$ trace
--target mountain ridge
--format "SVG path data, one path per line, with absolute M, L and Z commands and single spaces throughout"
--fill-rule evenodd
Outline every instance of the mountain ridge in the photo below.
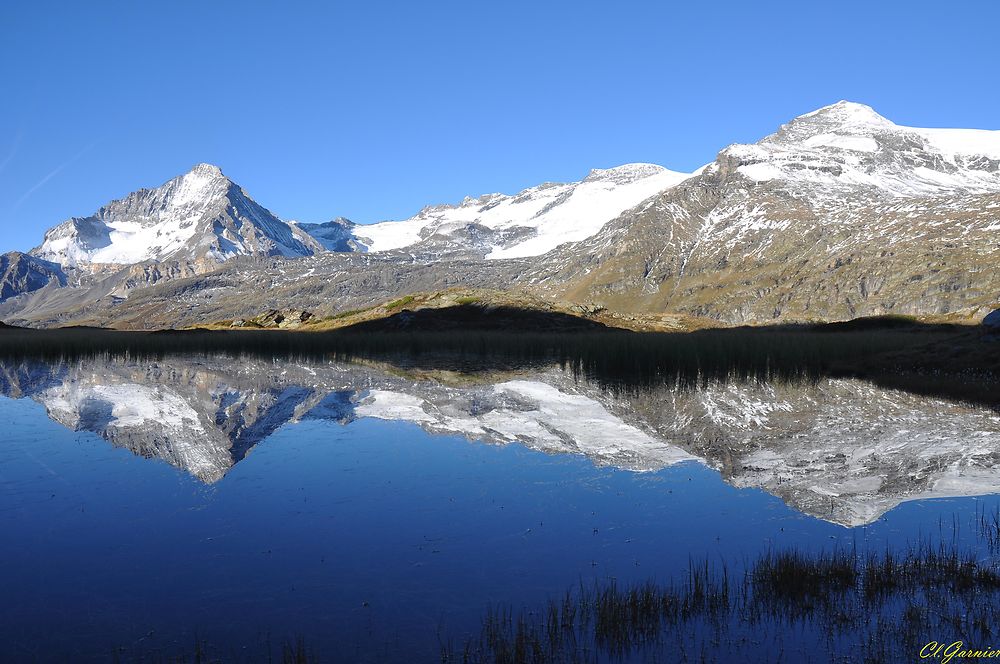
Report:
M 92 323 L 117 324 L 138 319 L 133 303 L 165 308 L 162 317 L 198 324 L 276 308 L 318 309 L 327 315 L 409 293 L 454 287 L 530 289 L 549 299 L 595 304 L 624 313 L 678 313 L 732 323 L 839 319 L 889 313 L 978 316 L 996 307 L 1000 285 L 991 268 L 1000 257 L 995 231 L 1000 230 L 1000 130 L 918 129 L 894 124 L 865 105 L 842 101 L 795 118 L 754 144 L 731 144 L 695 173 L 678 173 L 650 163 L 593 170 L 577 183 L 544 183 L 512 195 L 488 194 L 451 205 L 427 206 L 410 219 L 362 225 L 340 218 L 320 224 L 285 222 L 254 202 L 216 167 L 204 164 L 154 190 L 142 190 L 106 206 L 90 217 L 72 219 L 50 231 L 34 257 L 69 261 L 69 292 L 52 293 L 54 285 L 0 301 L 0 315 L 28 324 L 49 325 L 81 317 Z M 151 246 L 142 244 L 132 255 L 105 251 L 102 238 L 115 232 L 132 241 L 166 214 L 175 233 Z M 84 260 L 109 257 L 143 259 L 109 266 Z M 77 237 L 85 251 L 73 253 L 57 241 Z M 212 194 L 199 200 L 193 190 Z

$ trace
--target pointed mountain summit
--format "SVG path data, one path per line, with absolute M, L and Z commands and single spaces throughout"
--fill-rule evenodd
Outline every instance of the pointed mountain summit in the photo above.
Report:
M 201 162 L 186 173 L 154 189 L 141 189 L 104 206 L 91 216 L 71 218 L 47 232 L 42 244 L 31 252 L 36 257 L 70 266 L 85 264 L 104 264 L 123 265 L 151 261 L 179 260 L 184 261 L 222 261 L 239 255 L 280 256 L 308 256 L 322 248 L 312 238 L 295 230 L 252 199 L 243 189 L 227 178 L 217 166 Z
M 787 135 L 793 133 L 806 137 L 825 131 L 835 131 L 864 133 L 887 129 L 896 128 L 895 124 L 879 114 L 871 106 L 843 100 L 799 116 L 781 127 L 781 131 L 785 131 Z

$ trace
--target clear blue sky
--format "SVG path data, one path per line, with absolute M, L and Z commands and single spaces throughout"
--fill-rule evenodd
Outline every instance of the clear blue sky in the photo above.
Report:
M 457 201 L 469 193 L 512 192 L 540 182 L 578 180 L 591 168 L 648 160 L 678 170 L 694 170 L 728 143 L 755 141 L 792 117 L 843 98 L 867 103 L 900 125 L 1000 128 L 997 38 L 1000 4 L 992 0 L 940 2 L 582 2 L 266 2 L 23 2 L 0 5 L 0 250 L 27 249 L 38 243 L 44 229 L 72 215 L 88 215 L 105 202 L 140 187 L 157 185 L 203 160 L 217 164 L 257 200 L 283 218 L 320 222 L 342 214 L 361 223 L 409 216 L 425 204 Z

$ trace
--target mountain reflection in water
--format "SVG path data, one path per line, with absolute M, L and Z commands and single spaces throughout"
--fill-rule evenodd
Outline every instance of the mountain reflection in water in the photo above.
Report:
M 44 406 L 50 418 L 73 430 L 87 431 L 143 457 L 161 459 L 209 484 L 217 481 L 279 427 L 317 418 L 347 424 L 364 417 L 413 422 L 431 434 L 455 435 L 490 444 L 518 443 L 551 454 L 583 454 L 596 463 L 637 471 L 655 470 L 684 461 L 697 461 L 718 470 L 730 485 L 764 489 L 803 513 L 848 526 L 868 524 L 903 501 L 936 497 L 981 495 L 1000 491 L 1000 418 L 993 412 L 934 398 L 879 388 L 860 380 L 834 379 L 794 383 L 720 383 L 697 389 L 658 388 L 630 393 L 611 393 L 553 367 L 542 371 L 464 374 L 443 371 L 419 372 L 369 364 L 309 363 L 199 356 L 152 360 L 77 360 L 65 363 L 0 361 L 0 394 L 12 398 L 31 398 Z

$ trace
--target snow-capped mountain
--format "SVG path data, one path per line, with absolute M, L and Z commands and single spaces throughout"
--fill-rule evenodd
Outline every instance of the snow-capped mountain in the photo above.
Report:
M 91 216 L 72 218 L 47 232 L 42 244 L 31 252 L 36 256 L 68 267 L 86 263 L 95 264 L 127 265 L 150 261 L 203 260 L 222 261 L 238 255 L 289 256 L 310 255 L 321 248 L 311 237 L 292 228 L 256 202 L 242 189 L 226 177 L 217 166 L 199 163 L 192 170 L 153 189 L 143 189 L 108 204 Z
M 888 313 L 925 315 L 957 312 L 979 317 L 996 307 L 1000 281 L 994 268 L 1000 257 L 995 235 L 1000 228 L 1000 131 L 913 128 L 898 126 L 861 104 L 841 102 L 795 119 L 755 144 L 728 146 L 697 175 L 631 209 L 582 242 L 555 251 L 522 278 L 540 285 L 547 294 L 634 311 L 673 311 L 718 318 L 729 322 L 839 319 Z
M 649 197 L 666 190 L 692 175 L 668 170 L 658 165 L 636 163 L 603 170 L 597 168 L 581 181 L 565 184 L 545 183 L 511 195 L 497 193 L 464 199 L 460 204 L 428 206 L 409 219 L 353 227 L 351 231 L 358 244 L 369 252 L 382 252 L 402 249 L 432 253 L 450 249 L 470 249 L 482 252 L 487 259 L 513 258 L 539 256 L 565 243 L 577 242 L 595 234 L 610 220 Z
M 859 188 L 880 194 L 899 197 L 930 196 L 942 194 L 1000 192 L 1000 131 L 914 128 L 896 125 L 865 105 L 842 101 L 797 118 L 754 145 L 733 145 L 723 151 L 719 159 L 755 183 L 776 180 L 814 192 L 819 188 L 839 196 Z

